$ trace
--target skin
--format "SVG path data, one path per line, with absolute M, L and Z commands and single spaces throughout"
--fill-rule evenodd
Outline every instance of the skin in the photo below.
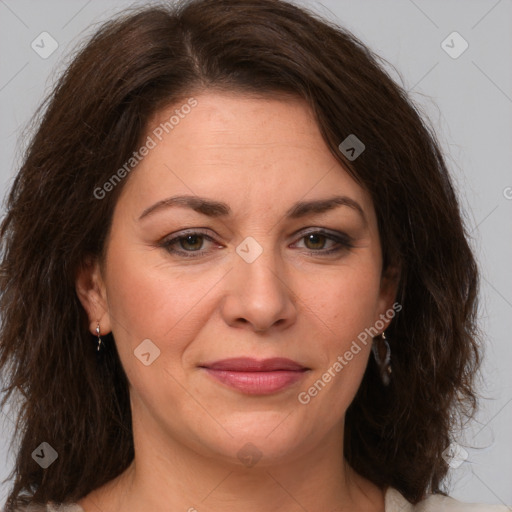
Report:
M 319 379 L 365 328 L 372 327 L 393 304 L 397 282 L 383 275 L 381 247 L 372 200 L 330 153 L 306 104 L 300 99 L 250 97 L 238 94 L 207 91 L 194 96 L 199 104 L 146 156 L 128 178 L 115 209 L 104 265 L 95 262 L 84 269 L 77 279 L 77 292 L 90 320 L 90 329 L 93 334 L 99 321 L 102 335 L 111 331 L 130 384 L 135 460 L 120 476 L 78 502 L 88 512 L 189 510 L 208 511 L 384 511 L 384 492 L 352 470 L 343 458 L 344 416 L 360 385 L 371 349 L 371 341 L 305 406 L 296 397 Z M 199 363 L 241 356 L 257 358 L 287 357 L 309 368 L 301 381 L 282 391 L 266 396 L 249 396 L 219 383 L 198 367 Z M 231 216 L 213 218 L 178 205 L 159 209 L 139 220 L 141 213 L 159 201 L 175 195 L 199 196 L 229 204 Z M 365 217 L 348 205 L 294 219 L 284 216 L 295 202 L 329 198 L 334 195 L 344 195 L 359 203 Z M 172 245 L 179 254 L 170 252 L 158 242 L 192 228 L 206 232 L 214 241 L 200 238 Z M 150 339 L 160 349 L 160 356 L 147 367 L 133 353 L 144 339 Z M 264 250 L 256 260 L 248 264 L 235 250 L 250 235 Z M 349 235 L 353 247 L 345 247 L 326 237 L 305 237 L 314 228 Z M 243 464 L 236 454 L 249 441 L 262 456 L 252 468 Z M 172 115 L 176 104 L 152 118 L 149 132 Z M 341 251 L 325 255 L 322 251 L 341 247 Z

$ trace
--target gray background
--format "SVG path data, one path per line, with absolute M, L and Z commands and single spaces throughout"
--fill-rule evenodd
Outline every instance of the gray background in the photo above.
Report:
M 388 69 L 393 78 L 404 86 L 435 128 L 457 185 L 483 275 L 481 324 L 486 336 L 486 355 L 480 392 L 486 397 L 476 418 L 457 439 L 468 454 L 460 466 L 451 470 L 451 495 L 465 501 L 512 504 L 512 379 L 510 368 L 512 357 L 512 239 L 511 235 L 512 205 L 512 0 L 325 0 L 321 3 L 303 0 L 304 4 L 328 18 L 346 27 L 392 64 Z M 0 140 L 0 183 L 2 199 L 18 166 L 23 147 L 20 136 L 38 105 L 68 61 L 70 53 L 101 22 L 123 8 L 135 4 L 121 1 L 0 0 Z M 8 441 L 12 432 L 12 419 L 5 410 L 0 416 L 0 480 L 6 477 L 12 467 L 14 454 L 8 451 Z M 469 43 L 468 49 L 455 60 L 445 52 L 440 43 L 455 30 Z M 58 50 L 44 60 L 31 47 L 31 43 L 44 31 L 48 31 L 58 43 Z M 4 503 L 8 484 L 0 484 L 0 503 Z M 461 47 L 459 42 L 447 40 L 456 50 Z

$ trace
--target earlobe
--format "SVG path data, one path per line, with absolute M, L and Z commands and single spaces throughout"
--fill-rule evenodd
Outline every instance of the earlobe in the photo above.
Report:
M 102 333 L 110 332 L 111 328 L 108 308 L 108 304 L 105 284 L 101 274 L 100 264 L 96 259 L 88 258 L 82 264 L 76 276 L 75 283 L 75 287 L 77 295 L 88 316 L 89 322 L 89 329 L 92 334 L 96 334 L 96 328 L 100 323 Z
M 398 286 L 400 279 L 400 268 L 397 264 L 392 266 L 389 266 L 383 274 L 381 279 L 379 315 L 381 320 L 385 322 L 384 332 L 387 328 L 392 319 L 398 311 L 396 303 L 396 298 L 398 290 Z

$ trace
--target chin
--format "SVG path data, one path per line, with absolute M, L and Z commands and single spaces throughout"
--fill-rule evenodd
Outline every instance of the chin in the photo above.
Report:
M 305 451 L 306 445 L 312 443 L 312 438 L 298 419 L 293 417 L 293 413 L 288 416 L 280 412 L 255 412 L 245 414 L 237 413 L 235 418 L 227 419 L 221 422 L 226 431 L 219 427 L 217 431 L 218 435 L 211 437 L 212 431 L 202 433 L 209 438 L 204 440 L 206 445 L 210 445 L 210 449 L 229 464 L 242 465 L 252 467 L 257 465 L 261 467 L 284 463 L 292 460 Z

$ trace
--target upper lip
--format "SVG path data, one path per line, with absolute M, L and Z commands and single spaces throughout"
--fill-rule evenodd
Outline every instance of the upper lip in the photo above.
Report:
M 261 360 L 250 358 L 243 357 L 239 358 L 232 358 L 201 364 L 201 367 L 213 370 L 248 372 L 256 372 L 285 371 L 301 371 L 309 369 L 292 360 L 285 358 L 272 358 Z

